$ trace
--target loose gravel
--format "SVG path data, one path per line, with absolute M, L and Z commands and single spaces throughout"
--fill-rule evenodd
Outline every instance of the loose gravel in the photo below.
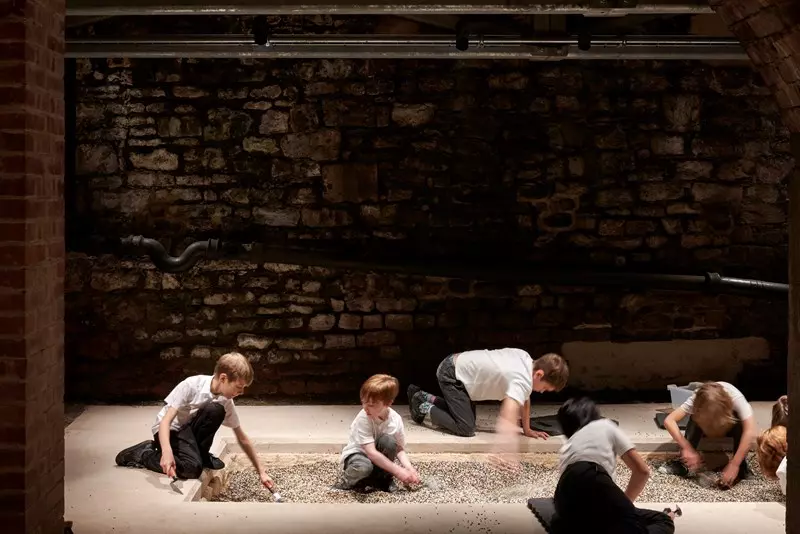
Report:
M 263 455 L 262 459 L 286 503 L 525 503 L 528 498 L 552 497 L 558 480 L 557 454 L 523 454 L 521 472 L 512 475 L 489 464 L 486 454 L 442 454 L 418 454 L 410 456 L 424 483 L 419 488 L 407 488 L 401 484 L 394 492 L 376 491 L 342 491 L 331 488 L 338 481 L 339 455 L 305 454 L 283 454 Z M 660 473 L 657 468 L 664 463 L 664 459 L 646 459 L 652 470 L 651 477 L 638 501 L 678 503 L 693 502 L 786 502 L 777 482 L 765 479 L 760 472 L 754 453 L 747 458 L 753 475 L 728 490 L 702 487 L 696 480 Z M 211 500 L 234 502 L 272 502 L 272 495 L 261 484 L 245 456 L 236 455 L 227 459 L 229 466 L 215 485 L 217 490 Z M 620 461 L 615 476 L 618 484 L 624 489 L 630 477 L 630 470 Z

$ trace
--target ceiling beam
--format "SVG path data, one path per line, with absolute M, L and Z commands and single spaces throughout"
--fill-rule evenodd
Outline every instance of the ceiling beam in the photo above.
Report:
M 414 0 L 379 2 L 375 0 L 350 0 L 346 2 L 331 0 L 230 0 L 218 3 L 196 0 L 67 0 L 67 16 L 178 15 L 292 15 L 315 14 L 363 15 L 392 14 L 396 15 L 487 14 L 580 14 L 598 16 L 643 14 L 713 13 L 707 2 L 699 0 L 651 0 L 647 3 L 640 3 L 636 0 L 587 0 L 582 4 L 577 0 L 550 0 L 546 3 L 539 3 L 526 0 L 465 0 L 449 3 L 433 0 Z

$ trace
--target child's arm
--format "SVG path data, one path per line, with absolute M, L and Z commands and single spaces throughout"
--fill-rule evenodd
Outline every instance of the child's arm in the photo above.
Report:
M 496 425 L 497 433 L 504 434 L 518 433 L 518 427 L 516 423 L 516 418 L 522 407 L 518 402 L 510 397 L 505 397 L 501 404 L 500 410 Z M 523 425 L 526 423 L 523 419 Z
M 176 466 L 174 457 L 170 442 L 170 427 L 172 422 L 179 412 L 174 406 L 170 406 L 159 425 L 158 434 L 159 443 L 162 451 L 160 463 L 162 470 L 168 477 L 176 477 Z
M 681 457 L 689 469 L 694 469 L 698 468 L 702 461 L 699 454 L 685 438 L 681 433 L 677 423 L 684 418 L 687 414 L 685 410 L 680 407 L 673 411 L 665 418 L 664 425 L 665 428 L 678 445 L 681 451 Z
M 233 431 L 241 448 L 247 455 L 261 479 L 262 484 L 271 489 L 274 487 L 273 482 L 266 472 L 259 459 L 248 436 L 247 436 L 240 425 L 232 430 Z
M 738 467 L 745 459 L 749 451 L 757 432 L 754 417 L 752 416 L 742 421 L 743 431 L 739 446 L 731 461 L 733 463 Z
M 361 446 L 364 453 L 374 465 L 382 469 L 393 476 L 401 480 L 403 479 L 405 466 L 401 467 L 391 461 L 377 449 L 374 442 L 372 442 Z
M 650 474 L 650 470 L 640 454 L 635 449 L 631 449 L 622 455 L 622 460 L 631 471 L 631 477 L 624 494 L 633 502 L 641 493 L 645 486 Z

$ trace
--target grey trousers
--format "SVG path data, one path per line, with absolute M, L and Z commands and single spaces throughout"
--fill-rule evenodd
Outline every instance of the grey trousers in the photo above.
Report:
M 369 486 L 384 490 L 388 490 L 393 478 L 391 474 L 376 466 L 372 462 L 364 453 L 358 452 L 345 457 L 344 465 L 343 481 L 346 487 L 351 488 L 358 486 Z M 394 463 L 397 456 L 397 444 L 393 436 L 385 435 L 378 438 L 375 444 L 377 450 Z
M 475 404 L 470 398 L 463 383 L 456 378 L 455 369 L 454 355 L 450 355 L 441 362 L 437 370 L 437 379 L 442 393 L 441 398 L 444 402 L 440 402 L 439 397 L 430 411 L 431 422 L 457 436 L 470 437 L 475 435 L 476 423 L 476 411 Z

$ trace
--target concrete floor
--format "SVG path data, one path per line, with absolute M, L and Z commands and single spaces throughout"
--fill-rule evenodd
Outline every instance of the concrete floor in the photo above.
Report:
M 113 460 L 119 450 L 148 438 L 157 406 L 88 406 L 66 429 L 66 520 L 74 522 L 73 530 L 79 534 L 140 532 L 199 533 L 232 530 L 239 532 L 307 533 L 317 529 L 330 533 L 352 534 L 355 528 L 375 533 L 491 532 L 516 533 L 545 533 L 531 513 L 522 505 L 397 505 L 357 504 L 337 505 L 192 502 L 201 484 L 196 481 L 177 482 L 184 495 L 171 490 L 168 479 L 155 473 L 116 467 Z M 349 426 L 359 406 L 240 406 L 239 411 L 243 428 L 263 452 L 338 452 L 346 439 Z M 712 532 L 776 534 L 785 532 L 785 505 L 777 503 L 680 503 L 685 515 L 677 520 L 677 532 L 704 534 Z M 492 439 L 489 431 L 497 408 L 479 406 L 479 434 L 472 438 L 458 438 L 410 422 L 407 406 L 397 406 L 397 410 L 406 420 L 410 452 L 487 452 Z M 668 434 L 653 423 L 654 411 L 666 405 L 602 405 L 603 415 L 616 419 L 642 451 L 675 451 Z M 523 449 L 529 452 L 556 452 L 563 439 L 535 440 L 521 437 Z M 212 451 L 218 454 L 239 448 L 226 444 L 236 441 L 231 430 L 223 428 L 218 434 Z M 760 429 L 769 426 L 771 402 L 753 403 Z M 535 406 L 534 415 L 554 414 L 558 406 Z M 677 503 L 636 503 L 641 507 L 660 509 Z

